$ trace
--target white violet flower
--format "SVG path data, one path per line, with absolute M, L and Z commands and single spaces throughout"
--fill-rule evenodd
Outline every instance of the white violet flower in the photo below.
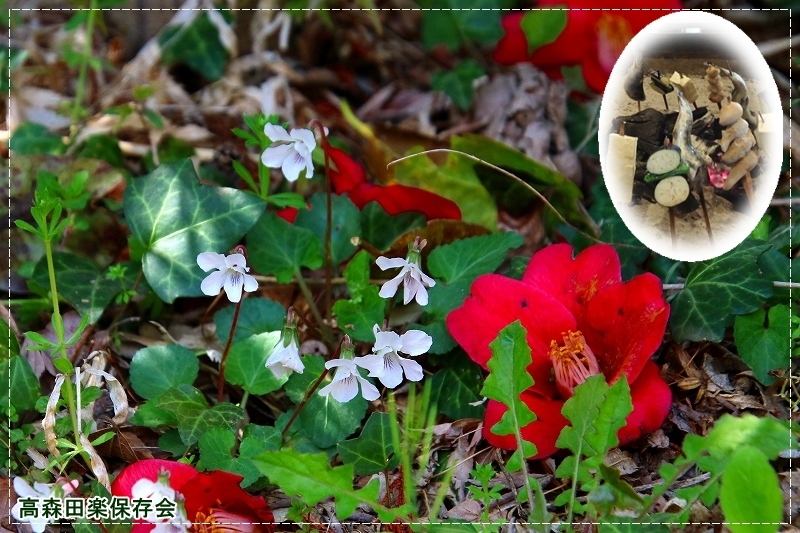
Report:
M 325 363 L 326 369 L 336 368 L 332 382 L 320 390 L 318 394 L 322 396 L 330 395 L 339 402 L 346 403 L 353 399 L 358 393 L 360 383 L 363 398 L 371 402 L 378 398 L 380 394 L 377 388 L 367 380 L 361 376 L 354 359 L 354 349 L 349 337 L 346 334 L 341 347 L 341 355 L 339 359 L 331 360 Z
M 270 369 L 277 379 L 280 379 L 293 371 L 302 374 L 305 369 L 300 357 L 296 325 L 292 320 L 291 313 L 287 314 L 287 323 L 284 327 L 282 333 L 281 338 L 274 350 L 267 360 L 265 366 Z
M 311 177 L 313 173 L 312 153 L 316 146 L 316 140 L 313 132 L 307 128 L 293 129 L 289 132 L 281 126 L 272 124 L 265 124 L 264 133 L 273 141 L 273 145 L 267 148 L 263 153 L 261 157 L 263 164 L 270 168 L 280 168 L 288 181 L 293 182 L 299 178 L 301 170 L 305 167 L 307 179 Z
M 223 287 L 228 298 L 231 302 L 236 303 L 241 300 L 242 291 L 253 292 L 259 287 L 255 278 L 246 272 L 249 272 L 244 255 L 238 253 L 227 255 L 210 252 L 199 253 L 197 260 L 198 265 L 206 272 L 216 269 L 201 282 L 201 291 L 208 296 L 217 296 Z
M 61 517 L 55 516 L 44 518 L 43 502 L 53 498 L 62 499 L 73 492 L 79 484 L 78 479 L 63 483 L 59 482 L 51 484 L 35 482 L 32 487 L 21 477 L 15 477 L 13 481 L 14 490 L 19 498 L 10 512 L 16 521 L 29 523 L 34 533 L 43 533 L 48 523 L 56 521 Z M 26 512 L 35 510 L 34 517 Z M 29 503 L 31 499 L 35 500 L 33 506 Z
M 354 358 L 357 365 L 368 370 L 370 377 L 377 377 L 383 385 L 389 388 L 395 388 L 402 380 L 404 376 L 411 381 L 420 381 L 423 376 L 422 367 L 415 361 L 399 356 L 400 352 L 410 356 L 416 356 L 426 353 L 431 346 L 433 341 L 431 336 L 422 331 L 416 330 L 409 330 L 401 336 L 392 331 L 381 331 L 377 324 L 373 329 L 376 337 L 376 341 L 373 347 L 373 355 Z
M 336 359 L 325 362 L 325 367 L 328 369 L 336 368 L 332 382 L 319 390 L 319 395 L 324 396 L 330 395 L 339 402 L 346 403 L 353 399 L 359 393 L 359 383 L 361 386 L 361 393 L 365 400 L 372 401 L 378 398 L 380 394 L 377 388 L 367 380 L 361 376 L 355 361 L 351 359 Z
M 400 284 L 404 283 L 404 304 L 407 305 L 414 298 L 420 306 L 427 305 L 428 299 L 427 288 L 435 286 L 435 281 L 423 272 L 420 265 L 420 253 L 426 244 L 424 238 L 421 242 L 418 236 L 413 243 L 409 244 L 409 252 L 406 259 L 398 258 L 387 258 L 382 256 L 377 258 L 376 263 L 381 270 L 386 270 L 392 268 L 401 268 L 400 272 L 392 279 L 384 283 L 379 293 L 382 298 L 390 298 L 394 296 Z

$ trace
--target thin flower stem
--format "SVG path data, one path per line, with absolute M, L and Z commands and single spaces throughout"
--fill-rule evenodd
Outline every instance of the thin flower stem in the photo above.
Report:
M 324 154 L 325 170 L 326 196 L 326 223 L 324 241 L 325 271 L 326 278 L 325 289 L 325 315 L 330 321 L 332 310 L 332 304 L 331 281 L 333 277 L 332 238 L 332 184 L 330 174 L 330 162 L 327 148 L 329 144 L 324 126 L 318 120 L 314 119 L 308 124 L 311 126 L 316 126 L 319 131 L 321 140 L 321 145 Z
M 282 432 L 282 440 L 286 437 L 290 428 L 303 409 L 310 398 L 314 393 L 327 375 L 328 369 L 326 368 L 312 386 L 306 393 L 284 428 Z M 344 338 L 339 344 L 331 359 L 332 360 L 339 358 Z
M 308 287 L 307 283 L 298 269 L 294 274 L 300 289 L 307 301 L 312 314 L 317 322 L 324 341 L 329 344 L 331 340 L 330 332 L 326 326 L 326 324 L 314 300 L 313 295 Z
M 241 308 L 242 299 L 240 298 L 236 305 L 228 338 L 222 354 L 221 356 L 218 379 L 218 390 L 217 399 L 218 403 L 222 402 L 224 393 L 225 373 L 225 365 L 231 347 Z
M 92 54 L 93 35 L 97 10 L 97 0 L 90 0 L 86 29 L 86 41 L 82 54 L 76 90 L 76 95 L 71 116 L 73 130 L 77 133 L 76 122 L 83 103 L 89 59 Z

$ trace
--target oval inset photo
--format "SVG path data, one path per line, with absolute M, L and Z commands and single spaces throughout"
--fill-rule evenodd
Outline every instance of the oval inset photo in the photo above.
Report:
M 603 176 L 614 205 L 631 232 L 644 244 L 661 255 L 682 261 L 701 261 L 721 255 L 745 239 L 766 210 L 777 185 L 782 158 L 782 112 L 778 91 L 768 66 L 754 43 L 735 25 L 718 16 L 704 12 L 686 11 L 669 14 L 648 25 L 630 41 L 613 69 L 601 104 L 599 138 Z

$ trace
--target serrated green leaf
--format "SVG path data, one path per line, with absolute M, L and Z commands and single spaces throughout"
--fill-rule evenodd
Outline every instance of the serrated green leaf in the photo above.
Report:
M 602 458 L 608 450 L 618 444 L 617 431 L 625 425 L 626 418 L 633 410 L 627 380 L 621 378 L 609 388 L 602 373 L 589 378 L 575 388 L 573 396 L 565 402 L 562 413 L 571 424 L 563 429 L 556 443 L 556 447 L 569 449 L 578 456 Z
M 126 219 L 134 237 L 143 242 L 146 248 L 142 261 L 145 277 L 157 295 L 168 304 L 180 296 L 201 296 L 200 284 L 206 275 L 196 264 L 197 254 L 212 251 L 225 254 L 249 230 L 266 207 L 258 197 L 234 189 L 200 185 L 191 161 L 185 160 L 171 165 L 163 165 L 147 176 L 133 179 L 125 192 L 123 203 Z
M 187 25 L 177 25 L 169 26 L 163 30 L 158 39 L 161 50 L 161 61 L 168 66 L 184 63 L 201 75 L 211 81 L 219 80 L 224 73 L 226 63 L 228 59 L 228 52 L 220 41 L 219 30 L 211 21 L 207 13 L 201 13 Z
M 254 457 L 253 461 L 259 470 L 288 495 L 299 495 L 307 505 L 313 506 L 328 498 L 334 497 L 337 516 L 347 517 L 351 515 L 359 503 L 366 503 L 375 509 L 382 508 L 378 501 L 379 483 L 375 479 L 360 490 L 353 489 L 354 467 L 350 465 L 331 468 L 324 454 L 302 454 L 292 449 L 283 449 L 278 451 L 265 452 Z
M 390 429 L 389 414 L 385 413 L 374 412 L 370 416 L 358 438 L 347 440 L 338 444 L 337 449 L 344 464 L 352 464 L 356 475 L 368 475 L 387 470 L 393 470 L 399 462 L 399 457 L 395 455 Z
M 726 320 L 730 314 L 739 315 L 750 313 L 760 308 L 772 293 L 772 283 L 759 272 L 757 262 L 759 258 L 770 246 L 748 238 L 733 250 L 711 261 L 698 263 L 690 270 L 684 289 L 680 291 L 671 304 L 670 329 L 677 342 L 708 340 L 712 342 L 720 342 L 724 335 Z
M 734 340 L 740 356 L 753 369 L 753 374 L 762 384 L 769 385 L 775 382 L 775 378 L 769 373 L 774 370 L 788 368 L 791 355 L 791 341 L 788 334 L 790 327 L 790 308 L 786 305 L 777 305 L 769 309 L 768 313 L 761 310 L 746 315 L 736 316 L 734 324 Z
M 10 403 L 18 412 L 31 409 L 35 406 L 37 400 L 41 394 L 41 390 L 40 383 L 27 360 L 23 357 L 19 355 L 14 355 L 10 359 L 0 362 L 0 382 L 4 388 L 9 385 L 10 397 Z
M 377 249 L 383 251 L 391 247 L 397 238 L 414 229 L 425 227 L 426 223 L 425 216 L 421 213 L 403 213 L 395 215 L 389 215 L 378 202 L 373 201 L 367 204 L 361 211 L 362 239 L 371 244 Z
M 57 288 L 60 296 L 70 303 L 82 316 L 87 318 L 90 323 L 96 323 L 102 315 L 106 307 L 112 302 L 113 298 L 123 290 L 123 285 L 130 287 L 135 280 L 136 272 L 127 272 L 123 280 L 113 280 L 106 277 L 100 270 L 93 261 L 66 252 L 53 252 L 53 267 L 55 271 Z M 32 279 L 42 286 L 49 287 L 49 275 L 46 257 L 43 257 L 34 268 Z
M 509 409 L 490 430 L 498 435 L 515 434 L 518 443 L 522 442 L 521 437 L 521 428 L 536 420 L 536 415 L 520 400 L 520 394 L 534 385 L 534 381 L 526 369 L 531 362 L 531 352 L 526 339 L 527 332 L 518 320 L 501 330 L 498 336 L 490 345 L 492 356 L 487 363 L 490 373 L 485 380 L 481 395 L 500 402 Z M 535 450 L 527 450 L 526 457 L 536 454 Z
M 233 344 L 230 350 L 226 364 L 226 381 L 235 385 L 239 385 L 250 394 L 261 395 L 277 390 L 286 382 L 287 378 L 277 379 L 271 370 L 266 367 L 266 361 L 277 345 L 281 337 L 281 330 L 251 336 L 244 340 Z
M 130 381 L 135 392 L 144 398 L 149 399 L 157 398 L 173 387 L 183 384 L 191 385 L 197 377 L 199 370 L 199 360 L 191 350 L 179 345 L 167 345 L 165 346 L 153 346 L 141 349 L 134 356 L 130 364 Z
M 481 402 L 482 398 L 481 392 L 482 376 L 481 369 L 476 364 L 462 356 L 456 361 L 444 368 L 437 371 L 431 379 L 431 403 L 436 405 L 440 412 L 454 420 L 458 420 L 466 418 L 483 418 L 484 405 L 469 405 Z
M 563 31 L 567 23 L 567 16 L 568 10 L 548 9 L 550 10 L 533 10 L 526 12 L 521 21 L 520 26 L 525 36 L 528 46 L 529 55 L 542 46 L 554 42 Z
M 252 266 L 264 274 L 274 274 L 279 283 L 288 283 L 303 266 L 312 269 L 319 268 L 323 263 L 321 243 L 311 230 L 304 228 L 296 227 L 272 213 L 267 212 L 262 215 L 246 236 L 249 258 Z
M 277 302 L 266 298 L 251 297 L 242 301 L 240 312 L 234 336 L 234 343 L 240 342 L 253 335 L 281 330 L 285 319 L 286 311 L 282 305 Z M 223 344 L 227 342 L 232 323 L 235 306 L 227 306 L 215 313 L 213 319 L 218 337 Z
M 357 249 L 351 242 L 351 238 L 361 235 L 361 228 L 360 213 L 358 209 L 347 196 L 333 195 L 331 199 L 332 211 L 331 254 L 334 264 L 338 264 L 350 258 Z M 325 238 L 327 211 L 326 197 L 325 193 L 315 193 L 309 200 L 309 209 L 300 211 L 295 221 L 297 227 L 309 229 L 323 243 Z
M 723 475 L 720 493 L 720 502 L 728 527 L 735 533 L 770 533 L 778 531 L 783 520 L 783 496 L 777 475 L 764 454 L 753 446 L 744 446 L 734 451 Z
M 246 425 L 243 430 L 242 437 L 242 442 L 240 446 L 240 455 L 247 457 L 251 457 L 262 451 L 272 451 L 280 449 L 282 440 L 280 431 L 276 428 L 271 426 L 263 426 L 250 423 Z M 256 442 L 259 449 L 252 445 Z

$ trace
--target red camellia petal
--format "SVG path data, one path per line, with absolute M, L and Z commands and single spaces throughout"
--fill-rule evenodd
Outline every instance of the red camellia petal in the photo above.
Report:
M 573 258 L 571 245 L 559 244 L 548 247 L 534 254 L 521 282 L 493 274 L 481 276 L 473 283 L 470 295 L 461 306 L 450 313 L 446 320 L 448 330 L 473 360 L 485 368 L 491 356 L 490 344 L 502 328 L 517 320 L 525 327 L 533 361 L 528 370 L 536 384 L 520 396 L 540 419 L 523 429 L 523 435 L 538 446 L 539 458 L 555 452 L 555 441 L 566 422 L 560 414 L 560 409 L 575 383 L 583 381 L 580 372 L 603 372 L 609 384 L 624 378 L 630 383 L 634 408 L 619 436 L 623 444 L 661 426 L 671 404 L 671 392 L 650 358 L 662 341 L 669 313 L 659 278 L 651 274 L 644 274 L 622 284 L 620 263 L 616 251 L 609 245 L 591 246 Z M 491 428 L 506 410 L 503 405 L 489 401 L 485 418 L 484 435 L 492 445 L 509 449 L 517 448 L 513 437 L 492 435 Z M 563 373 L 556 372 L 559 388 L 552 383 L 553 362 Z
M 625 426 L 618 431 L 618 437 L 621 445 L 634 441 L 643 435 L 656 430 L 661 426 L 669 412 L 672 402 L 672 396 L 670 388 L 661 376 L 657 365 L 651 361 L 647 361 L 635 382 L 631 383 L 631 392 L 633 411 L 628 417 Z
M 493 59 L 500 64 L 510 64 L 522 62 L 530 62 L 543 70 L 554 79 L 561 79 L 560 67 L 581 65 L 584 79 L 588 87 L 598 93 L 602 93 L 614 64 L 631 38 L 648 24 L 674 10 L 683 8 L 679 0 L 658 0 L 647 5 L 647 9 L 642 9 L 641 0 L 619 0 L 603 3 L 603 10 L 596 10 L 598 4 L 590 0 L 540 0 L 538 7 L 563 6 L 569 8 L 566 27 L 554 42 L 541 47 L 529 55 L 527 41 L 520 25 L 525 13 L 515 13 L 505 16 L 501 21 L 504 33 L 493 55 Z
M 603 244 L 590 246 L 573 258 L 573 247 L 568 244 L 556 244 L 545 248 L 534 254 L 523 276 L 523 281 L 555 297 L 567 307 L 577 318 L 579 327 L 583 327 L 586 303 L 594 297 L 599 290 L 610 285 L 617 284 L 621 281 L 621 268 L 618 255 L 612 246 Z
M 634 381 L 651 356 L 660 345 L 664 335 L 669 315 L 669 308 L 662 295 L 662 287 L 660 279 L 653 274 L 645 273 L 626 282 L 604 287 L 588 304 L 587 320 L 591 326 L 584 331 L 588 342 L 597 354 L 600 368 L 610 382 L 614 382 L 624 374 L 630 383 Z
M 208 514 L 210 508 L 218 508 L 246 518 L 252 522 L 274 522 L 274 517 L 264 498 L 250 495 L 241 488 L 242 476 L 223 471 L 214 471 L 207 473 L 199 473 L 186 483 L 177 489 L 184 495 L 187 515 L 191 519 L 200 513 Z
M 161 471 L 168 471 L 170 475 L 169 480 L 170 485 L 174 490 L 199 473 L 194 467 L 180 462 L 157 459 L 144 459 L 131 464 L 123 469 L 111 485 L 111 491 L 113 495 L 131 497 L 133 484 L 142 479 L 147 479 L 154 482 L 158 481 L 158 476 Z
M 330 175 L 333 189 L 336 194 L 342 194 L 350 191 L 360 184 L 366 183 L 366 170 L 360 165 L 344 151 L 329 145 L 324 148 L 324 149 L 335 168 L 331 168 Z
M 551 379 L 552 364 L 548 355 L 551 340 L 560 339 L 562 332 L 575 329 L 576 323 L 571 313 L 553 297 L 525 283 L 495 274 L 487 274 L 477 278 L 471 287 L 471 293 L 462 306 L 451 312 L 446 319 L 448 330 L 453 337 L 465 350 L 472 360 L 487 369 L 486 364 L 492 356 L 490 346 L 502 329 L 518 319 L 526 330 L 528 344 L 531 349 L 532 362 L 528 369 L 535 382 L 533 389 L 551 398 L 555 393 L 555 386 Z
M 536 414 L 537 420 L 521 429 L 521 434 L 524 439 L 536 445 L 538 453 L 530 459 L 544 458 L 550 456 L 557 450 L 555 443 L 561 431 L 568 423 L 561 413 L 564 402 L 559 400 L 550 400 L 533 393 L 526 392 L 521 395 L 522 401 Z M 488 400 L 484 421 L 483 435 L 489 444 L 498 448 L 512 450 L 517 448 L 516 441 L 514 435 L 498 436 L 491 432 L 491 428 L 497 423 L 508 409 L 503 404 L 492 400 Z

